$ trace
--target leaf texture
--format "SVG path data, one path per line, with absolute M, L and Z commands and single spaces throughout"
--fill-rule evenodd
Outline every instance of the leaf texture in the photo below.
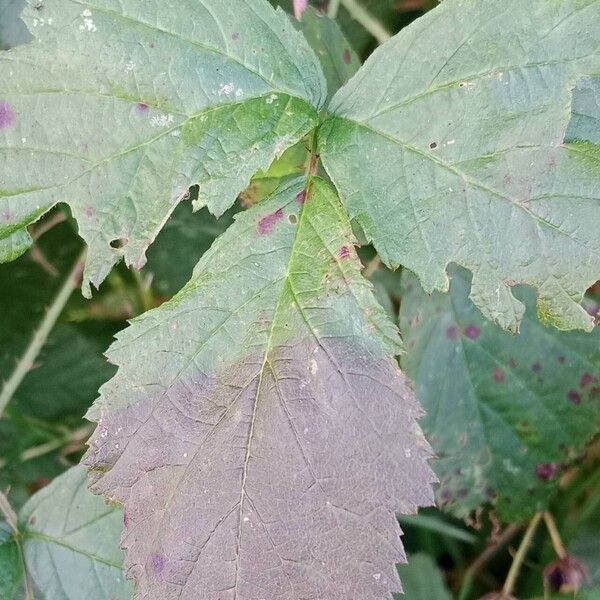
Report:
M 236 222 L 200 260 L 189 283 L 173 300 L 135 320 L 117 339 L 107 357 L 120 367 L 115 377 L 103 387 L 89 417 L 99 422 L 85 462 L 92 468 L 92 489 L 124 504 L 127 526 L 121 543 L 126 550 L 128 573 L 136 579 L 138 600 L 177 600 L 387 599 L 399 586 L 394 563 L 405 560 L 394 512 L 414 513 L 418 505 L 430 505 L 432 474 L 425 461 L 431 452 L 416 423 L 422 411 L 392 357 L 399 349 L 397 332 L 375 300 L 369 283 L 362 278 L 349 222 L 334 192 L 323 180 L 313 179 L 306 193 L 303 179 L 289 184 L 269 199 L 236 217 Z
M 597 153 L 583 152 L 579 146 L 563 143 L 570 117 L 572 96 L 577 80 L 600 71 L 600 3 L 596 0 L 447 0 L 374 52 L 359 72 L 332 100 L 332 116 L 322 129 L 321 150 L 323 161 L 352 217 L 356 217 L 388 266 L 404 265 L 417 274 L 426 291 L 448 291 L 447 265 L 453 261 L 473 271 L 472 299 L 485 315 L 504 327 L 516 332 L 525 308 L 511 293 L 511 287 L 522 282 L 537 287 L 540 316 L 562 329 L 592 329 L 592 320 L 580 305 L 584 292 L 600 276 L 600 243 L 596 228 L 600 218 L 600 166 Z
M 267 168 L 270 162 L 314 127 L 318 109 L 326 98 L 326 87 L 318 61 L 308 44 L 282 11 L 274 11 L 265 0 L 187 0 L 141 3 L 136 0 L 31 0 L 24 18 L 38 39 L 0 55 L 0 257 L 9 258 L 25 244 L 19 231 L 58 202 L 68 201 L 90 250 L 82 289 L 89 296 L 91 283 L 98 286 L 121 257 L 138 268 L 144 265 L 146 250 L 191 184 L 199 184 L 197 207 L 207 205 L 217 216 L 225 211 L 257 170 Z
M 441 482 L 437 492 L 438 505 L 462 518 L 485 503 L 492 503 L 503 520 L 514 522 L 531 516 L 535 511 L 547 509 L 548 502 L 557 490 L 562 470 L 584 451 L 586 442 L 597 432 L 600 424 L 600 330 L 561 332 L 540 323 L 535 314 L 535 296 L 530 289 L 516 292 L 527 308 L 520 335 L 515 337 L 487 321 L 468 298 L 470 278 L 465 270 L 453 269 L 450 294 L 426 295 L 413 275 L 403 274 L 404 293 L 400 316 L 401 330 L 408 348 L 402 362 L 403 370 L 415 381 L 417 394 L 427 412 L 422 425 L 439 458 L 433 465 Z
M 20 529 L 23 539 L 24 556 L 28 573 L 37 589 L 36 598 L 44 600 L 129 600 L 132 595 L 131 583 L 125 580 L 122 570 L 123 554 L 117 545 L 122 526 L 122 511 L 114 506 L 109 506 L 101 499 L 91 494 L 87 488 L 87 474 L 83 465 L 71 469 L 36 494 L 24 505 L 19 514 Z

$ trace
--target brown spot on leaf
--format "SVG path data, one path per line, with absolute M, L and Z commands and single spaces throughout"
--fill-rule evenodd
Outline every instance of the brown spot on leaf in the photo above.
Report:
M 531 369 L 535 372 L 538 373 L 542 371 L 542 367 L 540 363 L 538 362 L 536 362 L 531 365 Z
M 585 388 L 593 383 L 597 383 L 597 379 L 591 374 L 586 372 L 581 376 L 580 383 L 580 387 Z
M 458 339 L 460 335 L 460 331 L 458 327 L 456 326 L 451 326 L 447 328 L 446 333 L 446 337 L 453 340 Z
M 347 47 L 345 50 L 344 48 L 343 59 L 345 64 L 348 65 L 351 63 L 352 57 L 350 50 Z
M 581 396 L 576 390 L 572 389 L 567 393 L 567 399 L 574 404 L 579 405 L 581 402 Z
M 557 358 L 559 359 L 557 359 L 560 364 L 564 364 L 566 362 L 566 358 L 562 355 Z

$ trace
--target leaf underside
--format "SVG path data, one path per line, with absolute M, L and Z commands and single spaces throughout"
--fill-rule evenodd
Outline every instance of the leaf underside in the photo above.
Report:
M 433 465 L 441 483 L 437 490 L 438 505 L 462 518 L 488 502 L 494 505 L 501 519 L 513 522 L 530 517 L 535 511 L 547 509 L 549 500 L 556 491 L 562 470 L 583 452 L 586 442 L 597 432 L 600 421 L 600 329 L 591 332 L 561 332 L 540 323 L 535 314 L 535 297 L 531 290 L 519 290 L 518 297 L 528 306 L 519 336 L 513 336 L 487 321 L 469 299 L 469 278 L 464 270 L 453 269 L 450 294 L 426 295 L 411 274 L 403 274 L 403 299 L 400 317 L 401 329 L 408 351 L 402 362 L 403 370 L 415 381 L 417 394 L 428 414 L 420 423 L 438 456 Z
M 580 305 L 585 291 L 600 274 L 600 165 L 599 152 L 564 142 L 571 115 L 572 93 L 581 77 L 600 71 L 600 3 L 596 0 L 507 0 L 447 0 L 373 53 L 358 74 L 332 98 L 332 117 L 323 125 L 321 140 L 321 157 L 352 217 L 356 217 L 388 266 L 404 265 L 417 274 L 426 291 L 448 290 L 447 265 L 453 261 L 473 271 L 472 299 L 485 316 L 516 332 L 525 308 L 511 293 L 512 286 L 523 282 L 539 289 L 538 310 L 543 319 L 562 329 L 592 329 L 592 320 Z
M 23 540 L 24 558 L 29 576 L 37 589 L 35 597 L 44 600 L 130 600 L 133 591 L 131 583 L 125 580 L 122 570 L 123 554 L 118 545 L 123 519 L 122 510 L 107 505 L 102 499 L 91 494 L 87 488 L 87 472 L 82 465 L 69 470 L 31 498 L 19 512 L 19 526 Z
M 235 223 L 200 261 L 189 284 L 171 301 L 135 320 L 108 352 L 109 359 L 120 367 L 116 377 L 105 385 L 89 416 L 99 422 L 85 461 L 92 469 L 92 490 L 124 503 L 127 526 L 122 540 L 129 573 L 137 582 L 137 598 L 169 600 L 232 599 L 388 599 L 390 592 L 400 589 L 394 564 L 404 559 L 395 512 L 414 513 L 418 505 L 430 505 L 432 473 L 425 463 L 430 451 L 416 423 L 421 409 L 392 357 L 398 350 L 397 332 L 375 300 L 370 285 L 361 275 L 350 226 L 336 195 L 325 182 L 314 178 L 305 198 L 302 180 L 290 184 L 265 202 L 237 216 Z
M 90 247 L 83 285 L 84 293 L 90 295 L 90 284 L 99 285 L 116 262 L 124 257 L 128 265 L 144 266 L 145 252 L 190 185 L 200 184 L 198 207 L 205 205 L 216 214 L 224 213 L 257 170 L 263 169 L 316 125 L 316 110 L 326 98 L 325 84 L 316 56 L 282 11 L 274 11 L 265 0 L 240 0 L 233 3 L 216 0 L 184 0 L 149 3 L 109 0 L 46 0 L 42 3 L 32 0 L 23 17 L 37 38 L 33 43 L 0 54 L 0 260 L 11 259 L 27 247 L 22 229 L 58 202 L 67 202 L 77 220 L 80 233 Z

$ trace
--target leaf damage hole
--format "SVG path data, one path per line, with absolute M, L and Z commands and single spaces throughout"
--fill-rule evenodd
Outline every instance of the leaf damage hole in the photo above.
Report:
M 110 244 L 111 248 L 116 249 L 120 249 L 124 248 L 127 244 L 129 240 L 125 237 L 120 237 L 110 241 Z

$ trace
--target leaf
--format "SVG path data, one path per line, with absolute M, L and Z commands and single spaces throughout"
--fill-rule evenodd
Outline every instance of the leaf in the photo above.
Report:
M 327 83 L 329 98 L 357 72 L 361 65 L 359 58 L 345 37 L 335 20 L 330 19 L 326 16 L 318 13 L 314 8 L 310 7 L 303 14 L 300 24 L 301 30 L 320 61 Z
M 579 80 L 573 93 L 572 116 L 565 137 L 565 142 L 590 142 L 596 145 L 600 145 L 600 77 L 587 77 Z
M 31 498 L 19 513 L 20 529 L 24 539 L 24 554 L 28 572 L 37 589 L 36 599 L 44 600 L 130 600 L 132 593 L 131 584 L 124 579 L 122 571 L 123 555 L 117 544 L 122 527 L 123 518 L 121 510 L 107 505 L 99 498 L 90 494 L 86 486 L 87 479 L 85 467 L 74 467 L 58 478 Z
M 581 453 L 587 440 L 597 432 L 600 418 L 600 331 L 597 327 L 592 333 L 559 331 L 542 325 L 535 316 L 533 290 L 518 290 L 518 297 L 528 307 L 519 336 L 514 337 L 486 321 L 468 298 L 469 278 L 463 270 L 454 270 L 450 294 L 425 295 L 413 275 L 403 275 L 404 293 L 400 316 L 401 329 L 408 351 L 402 362 L 405 373 L 415 381 L 416 391 L 428 414 L 421 423 L 439 458 L 433 465 L 441 482 L 437 494 L 438 505 L 462 518 L 486 502 L 494 504 L 502 520 L 515 522 L 545 508 L 558 486 L 561 469 Z
M 197 208 L 206 205 L 218 216 L 228 208 L 256 171 L 263 168 L 316 125 L 317 113 L 327 94 L 317 58 L 283 12 L 273 10 L 265 0 L 241 0 L 237 2 L 183 0 L 174 8 L 166 3 L 141 3 L 136 0 L 45 0 L 38 10 L 36 0 L 29 0 L 32 5 L 25 12 L 25 20 L 38 37 L 33 43 L 0 55 L 0 238 L 5 239 L 39 217 L 58 201 L 68 202 L 79 225 L 80 233 L 90 247 L 83 285 L 84 294 L 91 295 L 90 284 L 99 285 L 116 262 L 124 257 L 127 264 L 142 268 L 146 251 L 190 185 L 200 184 Z
M 452 600 L 452 597 L 443 580 L 440 570 L 431 557 L 425 554 L 416 554 L 409 557 L 409 564 L 399 567 L 400 575 L 402 579 L 404 588 L 404 595 L 398 597 L 406 600 Z
M 2 0 L 2 11 L 0 14 L 0 50 L 6 50 L 15 46 L 28 42 L 31 38 L 31 36 L 22 20 L 19 18 L 25 4 L 25 0 Z
M 18 590 L 20 589 L 22 578 L 22 570 L 21 561 L 17 544 L 12 531 L 6 523 L 0 521 L 0 597 L 5 600 L 12 600 L 16 599 Z
M 421 410 L 392 357 L 399 350 L 397 332 L 375 300 L 369 284 L 361 276 L 350 223 L 330 186 L 315 177 L 306 193 L 303 180 L 295 180 L 268 200 L 243 213 L 202 258 L 185 288 L 171 301 L 133 321 L 107 353 L 110 360 L 120 366 L 116 376 L 105 385 L 89 416 L 98 423 L 85 462 L 92 467 L 92 490 L 124 503 L 128 526 L 122 540 L 129 574 L 137 580 L 137 598 L 168 600 L 213 598 L 242 600 L 298 598 L 383 599 L 399 588 L 394 563 L 404 559 L 394 512 L 414 513 L 418 505 L 430 504 L 432 475 L 425 462 L 430 451 L 415 421 Z
M 473 271 L 472 299 L 485 315 L 502 326 L 516 332 L 525 308 L 511 293 L 512 286 L 522 283 L 538 288 L 538 310 L 543 319 L 562 329 L 592 329 L 593 321 L 580 304 L 586 289 L 600 276 L 600 243 L 596 226 L 600 219 L 600 172 L 597 154 L 583 153 L 577 145 L 563 144 L 574 84 L 582 76 L 600 70 L 600 12 L 597 0 L 447 0 L 377 50 L 349 83 L 336 94 L 331 105 L 332 116 L 321 129 L 321 157 L 352 218 L 356 217 L 388 266 L 404 265 L 416 273 L 427 292 L 448 290 L 447 264 L 455 262 Z

